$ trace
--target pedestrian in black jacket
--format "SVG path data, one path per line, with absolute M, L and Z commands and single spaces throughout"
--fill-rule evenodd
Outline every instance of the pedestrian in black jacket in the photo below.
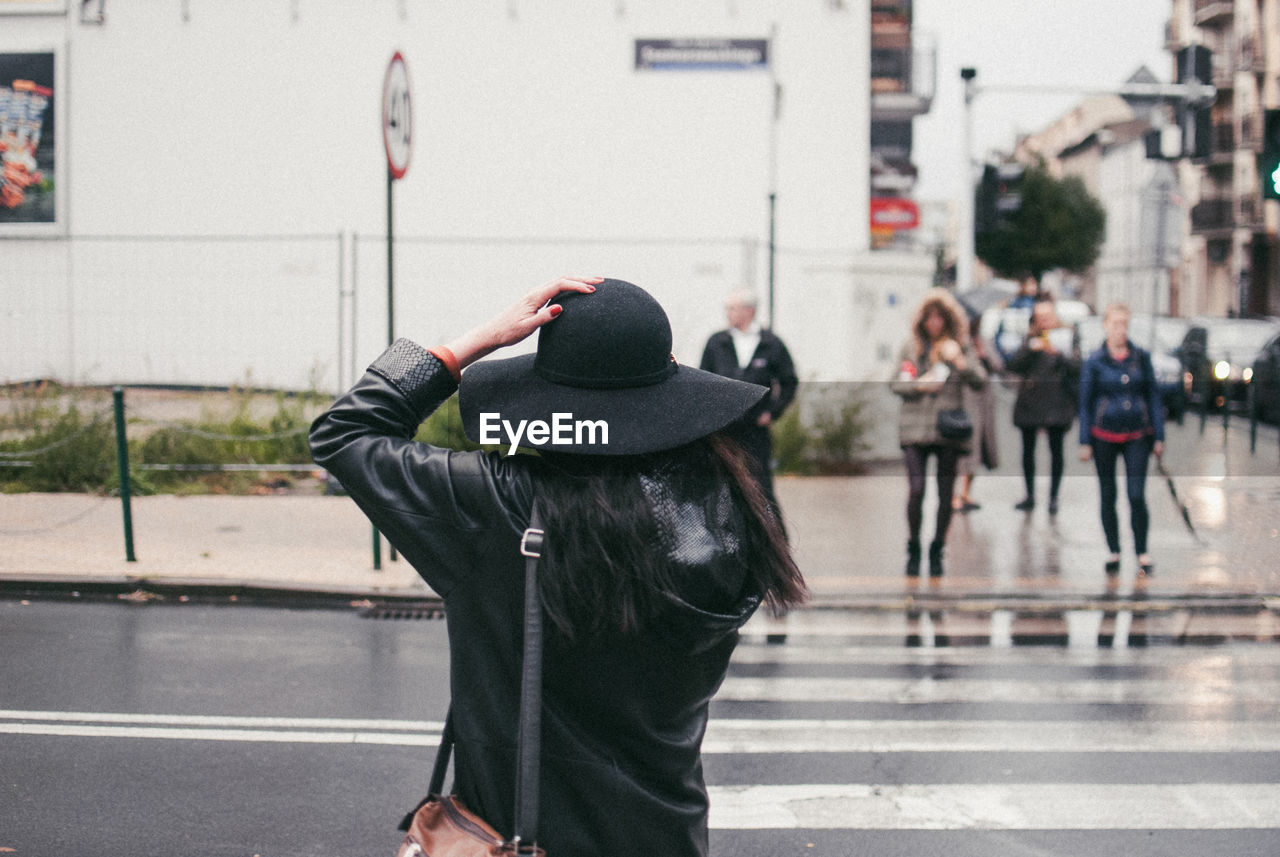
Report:
M 798 380 L 791 356 L 782 340 L 756 322 L 757 300 L 752 292 L 736 291 L 726 300 L 725 309 L 729 327 L 712 335 L 704 348 L 700 368 L 718 375 L 767 387 L 770 393 L 725 430 L 749 453 L 767 496 L 777 509 L 772 477 L 772 444 L 771 425 L 779 419 L 795 397 Z
M 1041 298 L 1034 304 L 1028 334 L 1023 344 L 1008 362 L 1006 369 L 1021 378 L 1012 419 L 1022 433 L 1022 465 L 1027 496 L 1014 507 L 1022 511 L 1031 511 L 1035 506 L 1036 447 L 1038 434 L 1043 430 L 1047 434 L 1051 466 L 1049 509 L 1051 516 L 1059 511 L 1058 495 L 1065 468 L 1064 438 L 1076 416 L 1080 365 L 1078 338 L 1073 328 L 1061 326 L 1052 298 Z
M 717 432 L 757 404 L 765 389 L 676 364 L 667 316 L 653 298 L 629 282 L 565 277 L 542 286 L 485 324 L 431 351 L 400 339 L 311 428 L 314 459 L 335 475 L 358 505 L 444 600 L 449 632 L 456 793 L 464 805 L 506 836 L 513 826 L 524 579 L 521 539 L 537 504 L 547 537 L 537 579 L 544 613 L 540 846 L 555 857 L 627 854 L 702 857 L 707 854 L 708 801 L 699 752 L 711 698 L 725 676 L 740 628 L 762 601 L 779 609 L 803 599 L 804 585 L 781 531 L 740 450 Z M 473 441 L 501 444 L 500 452 L 455 452 L 412 441 L 420 423 L 459 388 L 464 429 Z M 499 348 L 519 342 L 541 327 L 536 355 L 473 362 Z M 512 455 L 517 444 L 536 447 L 542 456 Z

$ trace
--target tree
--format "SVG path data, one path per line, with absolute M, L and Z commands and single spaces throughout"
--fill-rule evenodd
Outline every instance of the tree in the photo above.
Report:
M 1021 198 L 1015 209 L 1002 211 L 985 231 L 975 234 L 975 254 L 1000 276 L 1019 280 L 1029 275 L 1039 283 L 1045 272 L 1061 268 L 1076 273 L 1082 272 L 1096 261 L 1105 235 L 1106 214 L 1098 201 L 1090 195 L 1081 180 L 1074 176 L 1056 180 L 1043 165 L 1027 168 L 1018 181 L 1017 194 Z

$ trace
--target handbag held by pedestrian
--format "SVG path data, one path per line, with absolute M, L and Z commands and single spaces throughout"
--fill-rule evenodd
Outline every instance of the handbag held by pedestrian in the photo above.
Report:
M 510 837 L 504 837 L 490 825 L 462 804 L 456 795 L 443 795 L 443 788 L 453 744 L 452 712 L 447 716 L 431 778 L 428 795 L 401 823 L 406 834 L 396 857 L 545 857 L 545 852 L 536 845 L 539 783 L 541 692 L 541 608 L 537 584 L 537 564 L 543 548 L 544 536 L 536 501 L 529 526 L 522 537 L 520 549 L 526 559 L 523 663 L 518 736 L 514 831 Z
M 942 438 L 949 440 L 967 440 L 972 436 L 974 429 L 970 416 L 964 408 L 939 410 L 937 419 L 938 431 Z

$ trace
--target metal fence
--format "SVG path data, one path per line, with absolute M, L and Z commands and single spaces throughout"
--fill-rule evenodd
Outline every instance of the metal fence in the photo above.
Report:
M 73 235 L 48 238 L 0 237 L 0 383 L 45 378 L 76 384 L 146 383 L 255 386 L 332 391 L 345 387 L 387 342 L 388 296 L 387 244 L 385 235 L 338 233 L 327 234 L 235 235 Z M 559 273 L 596 272 L 661 286 L 655 292 L 671 314 L 677 342 L 694 349 L 721 321 L 721 299 L 731 288 L 764 287 L 765 247 L 751 238 L 482 238 L 397 235 L 394 256 L 396 333 L 431 342 L 467 327 L 540 280 Z
M 79 235 L 43 239 L 3 238 L 0 246 L 0 382 L 50 378 L 70 383 L 161 383 L 242 384 L 249 379 L 263 384 L 305 388 L 311 375 L 322 378 L 335 367 L 338 299 L 342 278 L 342 236 L 316 235 L 155 236 Z

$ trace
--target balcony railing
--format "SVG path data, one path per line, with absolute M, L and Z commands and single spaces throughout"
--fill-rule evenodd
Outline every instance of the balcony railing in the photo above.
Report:
M 1230 18 L 1234 12 L 1234 4 L 1229 0 L 1195 0 L 1194 7 L 1195 25 L 1200 26 L 1212 23 L 1224 18 Z
M 1236 147 L 1236 136 L 1235 129 L 1232 123 L 1215 123 L 1212 129 L 1212 152 L 1217 153 L 1233 153 Z
M 1253 195 L 1241 195 L 1205 198 L 1192 207 L 1190 213 L 1191 227 L 1192 233 L 1211 233 L 1228 231 L 1239 228 L 1253 228 L 1259 226 L 1261 222 L 1259 199 Z
M 872 54 L 871 84 L 873 120 L 903 120 L 929 112 L 936 87 L 936 47 L 926 40 L 924 44 L 917 43 L 911 50 L 902 52 L 874 50 Z
M 1239 43 L 1238 56 L 1238 69 L 1245 72 L 1257 74 L 1265 72 L 1266 65 L 1262 42 L 1255 36 L 1251 35 L 1242 38 Z
M 1241 133 L 1238 148 L 1255 152 L 1260 152 L 1262 147 L 1263 131 L 1263 117 L 1257 112 L 1245 115 L 1241 121 Z

